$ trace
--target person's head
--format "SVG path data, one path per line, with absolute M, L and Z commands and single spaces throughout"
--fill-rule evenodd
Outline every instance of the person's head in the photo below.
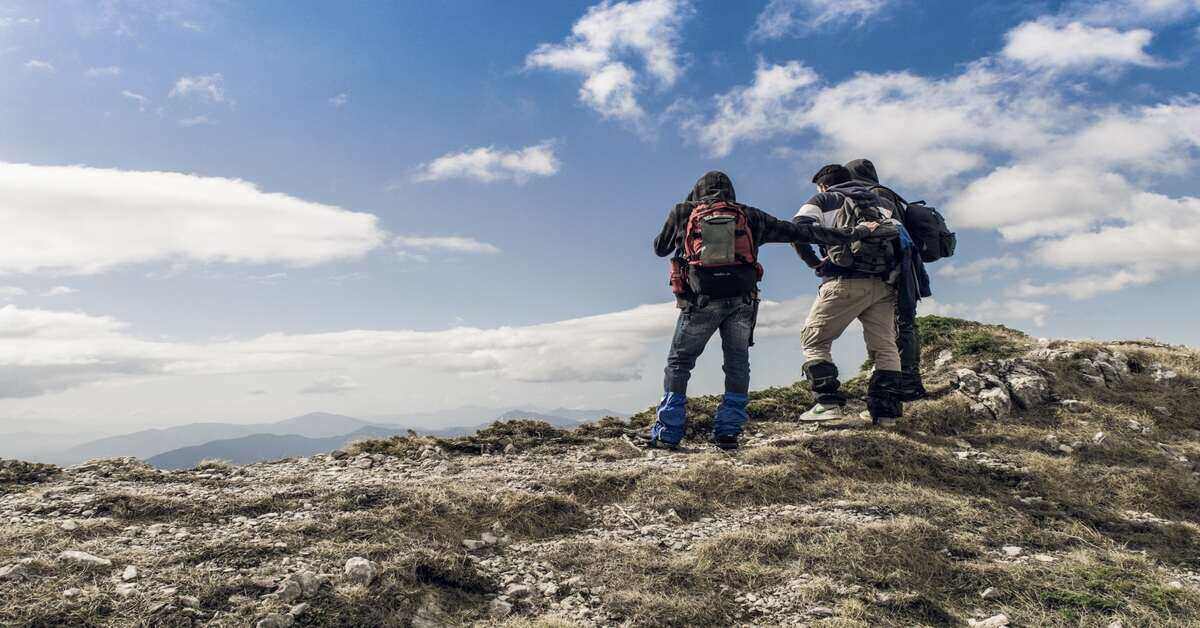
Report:
M 852 177 L 850 171 L 845 167 L 839 164 L 831 164 L 823 167 L 813 176 L 812 181 L 820 191 L 824 191 L 833 186 L 851 181 Z
M 874 164 L 868 159 L 863 158 L 850 161 L 844 165 L 851 173 L 853 179 L 864 182 L 877 185 L 879 184 L 879 178 Z
M 720 171 L 710 171 L 701 177 L 696 183 L 687 200 L 694 202 L 704 198 L 716 197 L 726 201 L 732 202 L 736 201 L 736 194 L 731 179 L 724 173 Z

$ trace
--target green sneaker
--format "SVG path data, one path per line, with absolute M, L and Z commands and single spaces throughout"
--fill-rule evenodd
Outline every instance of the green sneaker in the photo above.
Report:
M 843 407 L 839 405 L 828 405 L 817 403 L 809 410 L 798 419 L 803 422 L 816 422 L 836 420 L 843 418 Z

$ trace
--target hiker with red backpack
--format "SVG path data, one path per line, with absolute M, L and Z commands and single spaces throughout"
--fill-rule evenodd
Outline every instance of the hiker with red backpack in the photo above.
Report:
M 791 223 L 777 219 L 760 210 L 737 202 L 733 184 L 726 174 L 714 170 L 701 177 L 684 203 L 676 204 L 654 242 L 655 253 L 662 258 L 672 254 L 670 283 L 680 311 L 665 369 L 664 395 L 656 411 L 656 420 L 646 438 L 648 446 L 676 449 L 685 435 L 687 385 L 696 362 L 713 333 L 720 332 L 724 354 L 725 394 L 714 418 L 713 444 L 724 450 L 737 450 L 739 436 L 748 417 L 746 410 L 750 377 L 749 356 L 759 299 L 757 285 L 764 271 L 758 261 L 758 247 L 768 243 L 815 243 L 840 246 L 864 238 L 875 226 L 869 223 L 852 228 L 832 228 L 819 225 Z
M 803 370 L 816 397 L 816 404 L 800 417 L 802 421 L 822 421 L 842 418 L 846 399 L 840 391 L 838 371 L 831 354 L 832 344 L 856 318 L 862 325 L 869 357 L 875 365 L 867 390 L 867 409 L 873 423 L 884 426 L 894 424 L 902 414 L 901 391 L 901 363 L 896 340 L 897 286 L 911 269 L 914 244 L 901 222 L 895 218 L 896 208 L 862 183 L 853 180 L 851 172 L 839 163 L 822 167 L 812 179 L 819 192 L 803 205 L 793 220 L 797 224 L 850 227 L 867 222 L 881 223 L 868 237 L 850 245 L 825 246 L 818 257 L 806 246 L 797 245 L 798 254 L 823 280 L 801 336 L 805 357 Z

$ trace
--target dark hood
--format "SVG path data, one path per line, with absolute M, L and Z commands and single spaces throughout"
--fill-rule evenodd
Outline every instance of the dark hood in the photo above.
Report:
M 736 194 L 731 180 L 725 173 L 718 171 L 710 171 L 700 178 L 687 198 L 687 202 L 696 202 L 706 198 L 713 197 L 730 202 L 736 202 Z
M 828 188 L 828 191 L 835 192 L 848 196 L 855 200 L 862 200 L 874 202 L 878 202 L 878 196 L 862 182 L 856 180 L 835 185 Z
M 874 164 L 868 159 L 856 159 L 845 164 L 845 167 L 850 171 L 853 178 L 858 181 L 867 182 L 877 185 L 879 184 L 879 179 Z

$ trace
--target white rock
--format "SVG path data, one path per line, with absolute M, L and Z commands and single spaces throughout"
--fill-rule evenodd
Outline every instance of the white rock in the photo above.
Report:
M 1051 563 L 1056 561 L 1056 558 L 1047 554 L 1042 553 L 1033 555 L 1033 559 L 1039 562 L 1046 563 Z
M 289 577 L 281 583 L 278 589 L 275 593 L 282 602 L 287 603 L 292 603 L 302 598 L 304 594 L 301 584 L 293 578 Z
M 132 583 L 121 583 L 116 585 L 115 592 L 119 597 L 128 597 L 136 592 L 136 584 Z
M 62 594 L 64 598 L 71 599 L 80 596 L 83 592 L 78 588 L 69 588 L 64 590 Z
M 490 605 L 489 610 L 489 615 L 495 619 L 502 619 L 508 617 L 512 612 L 513 608 L 512 604 L 500 599 L 494 599 Z
M 1100 445 L 1104 443 L 1106 439 L 1106 434 L 1103 432 L 1097 432 L 1092 438 L 1092 442 L 1096 445 Z
M 832 608 L 821 606 L 817 607 L 814 607 L 808 610 L 808 613 L 813 616 L 822 618 L 834 616 L 834 611 Z
M 521 584 L 511 584 L 505 591 L 505 595 L 509 597 L 519 599 L 529 596 L 532 592 L 528 586 Z
M 1107 628 L 1124 628 L 1124 624 L 1121 620 L 1117 619 L 1118 620 L 1114 620 L 1107 625 Z
M 68 520 L 63 522 L 59 527 L 63 530 L 69 532 L 77 530 L 79 527 L 78 523 L 72 520 Z
M 1011 415 L 1013 408 L 1013 403 L 1008 391 L 1003 388 L 998 387 L 984 390 L 978 396 L 979 402 L 987 408 L 996 419 L 1004 419 Z
M 139 576 L 139 572 L 137 568 L 132 565 L 128 565 L 125 569 L 122 574 L 122 580 L 128 582 L 137 579 Z
M 475 551 L 480 549 L 486 546 L 485 542 L 481 540 L 469 539 L 463 539 L 462 544 L 467 550 L 471 551 Z
M 1069 412 L 1074 413 L 1085 413 L 1088 409 L 1087 404 L 1081 401 L 1072 399 L 1068 399 L 1060 402 L 1060 405 Z
M 17 563 L 8 566 L 0 567 L 0 581 L 9 580 L 15 580 L 27 577 L 29 573 L 27 565 L 22 563 Z
M 969 625 L 973 628 L 1006 628 L 1009 624 L 1009 618 L 1003 614 L 998 614 L 982 620 L 970 620 Z
M 112 567 L 112 561 L 108 559 L 99 557 L 89 553 L 77 550 L 68 550 L 59 554 L 59 560 L 73 563 L 83 565 L 102 567 Z
M 1016 546 L 1005 546 L 1001 548 L 1007 557 L 1016 557 L 1022 554 L 1023 548 Z
M 943 349 L 938 355 L 935 360 L 935 367 L 942 367 L 950 363 L 953 359 L 953 354 L 951 350 L 947 349 Z
M 489 545 L 495 545 L 499 542 L 499 538 L 496 535 L 489 532 L 485 532 L 481 535 L 480 539 L 484 544 Z
M 1001 592 L 997 588 L 993 587 L 989 587 L 980 593 L 980 597 L 985 600 L 992 600 L 1001 597 Z
M 344 569 L 344 574 L 346 579 L 353 583 L 365 585 L 369 585 L 373 581 L 377 574 L 377 567 L 370 561 L 361 557 L 355 557 L 347 560 Z
M 289 628 L 294 624 L 294 619 L 289 615 L 277 613 L 272 613 L 255 623 L 256 628 Z

